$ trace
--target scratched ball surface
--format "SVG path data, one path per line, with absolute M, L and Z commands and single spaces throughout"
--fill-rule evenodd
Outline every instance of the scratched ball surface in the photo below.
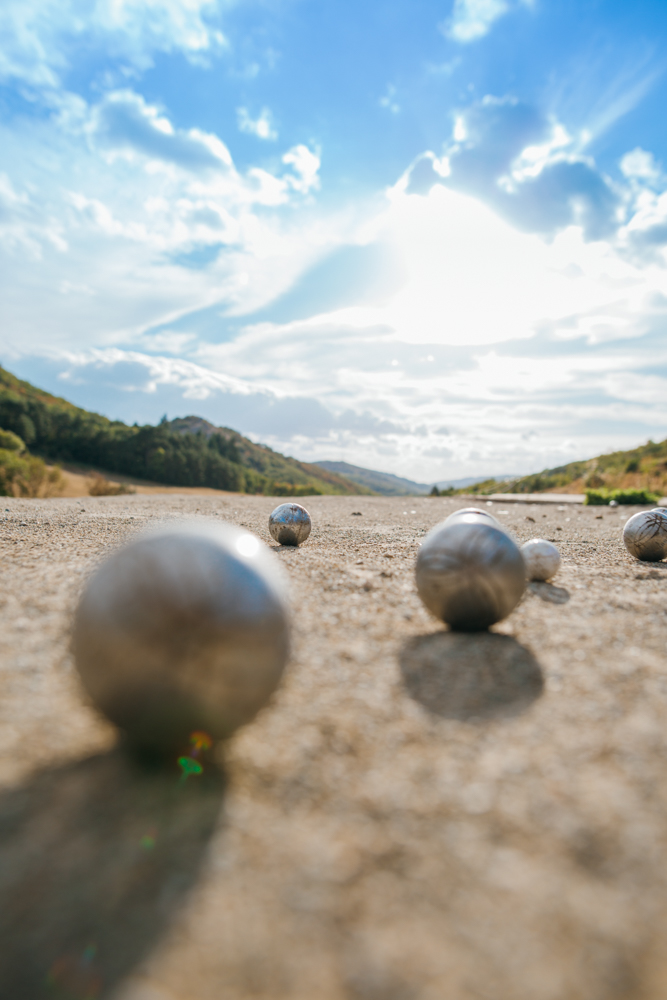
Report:
M 280 505 L 273 510 L 269 518 L 269 529 L 272 537 L 280 544 L 286 546 L 297 546 L 307 539 L 311 531 L 312 523 L 310 515 L 304 507 L 296 503 L 287 502 Z
M 558 571 L 561 561 L 560 553 L 556 545 L 545 539 L 532 539 L 521 545 L 521 552 L 525 562 L 527 579 L 534 581 L 547 581 L 553 578 Z
M 656 508 L 652 510 L 640 512 L 629 518 L 624 527 L 623 534 L 623 540 L 630 554 L 643 561 L 656 562 L 667 558 L 667 508 Z
M 460 509 L 454 512 L 446 518 L 445 523 L 449 524 L 454 523 L 488 523 L 498 527 L 502 527 L 499 521 L 489 512 L 480 508 L 471 507 Z
M 106 560 L 88 582 L 75 615 L 72 644 L 76 665 L 84 686 L 94 704 L 137 744 L 163 751 L 182 748 L 194 731 L 203 731 L 215 739 L 225 738 L 264 707 L 279 682 L 288 657 L 289 633 L 284 580 L 272 553 L 256 536 L 231 525 L 202 522 L 187 523 L 138 539 Z
M 457 630 L 466 631 L 482 630 L 507 616 L 520 600 L 525 588 L 525 570 L 523 558 L 517 545 L 503 529 L 492 524 L 478 522 L 472 523 L 443 523 L 436 526 L 426 537 L 419 551 L 416 567 L 416 578 L 419 595 L 426 606 L 433 614 Z

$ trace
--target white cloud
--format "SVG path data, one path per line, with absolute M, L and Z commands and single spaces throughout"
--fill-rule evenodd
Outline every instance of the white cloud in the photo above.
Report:
M 292 168 L 297 177 L 287 176 L 287 182 L 295 190 L 304 194 L 319 188 L 320 182 L 318 174 L 321 163 L 320 156 L 309 149 L 305 145 L 299 144 L 288 151 L 282 158 L 283 162 Z
M 392 190 L 390 208 L 375 220 L 374 233 L 395 251 L 408 278 L 381 304 L 349 304 L 332 312 L 327 307 L 324 319 L 329 325 L 359 330 L 375 328 L 391 329 L 402 342 L 453 345 L 487 344 L 531 337 L 546 327 L 560 330 L 560 336 L 572 338 L 583 335 L 592 340 L 635 335 L 646 297 L 664 288 L 665 276 L 662 268 L 629 262 L 606 242 L 585 242 L 580 227 L 570 226 L 550 242 L 517 230 L 478 200 L 438 185 L 424 198 Z
M 2 42 L 0 53 L 0 78 L 13 78 L 38 86 L 57 86 L 61 76 L 70 63 L 70 58 L 84 43 L 89 46 L 102 45 L 111 54 L 140 68 L 151 65 L 153 55 L 158 52 L 182 51 L 192 61 L 225 47 L 224 35 L 208 18 L 213 19 L 220 7 L 218 0 L 3 0 L 0 10 L 0 35 Z
M 88 378 L 93 371 L 104 372 L 122 364 L 126 373 L 131 366 L 140 377 L 133 383 L 125 383 L 122 387 L 124 391 L 138 391 L 153 394 L 162 386 L 175 386 L 182 390 L 183 399 L 205 400 L 214 392 L 220 392 L 243 395 L 272 394 L 257 383 L 251 384 L 241 379 L 208 369 L 184 359 L 147 355 L 140 352 L 110 348 L 105 350 L 95 349 L 86 352 L 61 354 L 61 359 L 71 367 L 60 375 L 61 380 L 74 382 L 81 379 L 82 370 L 87 370 Z
M 380 107 L 387 109 L 391 113 L 395 115 L 400 113 L 401 107 L 397 100 L 397 90 L 395 86 L 391 84 L 388 84 L 384 95 L 380 98 L 379 103 Z
M 635 180 L 645 183 L 655 184 L 660 182 L 663 178 L 661 170 L 652 153 L 638 147 L 623 156 L 620 162 L 620 168 L 624 176 L 630 180 Z
M 499 97 L 488 95 L 457 114 L 452 137 L 440 159 L 428 150 L 415 160 L 398 185 L 413 193 L 427 193 L 433 185 L 446 179 L 447 186 L 472 194 L 494 208 L 521 229 L 550 236 L 572 224 L 582 227 L 587 239 L 610 238 L 621 223 L 623 208 L 620 188 L 600 171 L 591 157 L 585 156 L 563 126 L 537 109 L 510 96 Z
M 272 123 L 272 116 L 269 108 L 263 108 L 258 118 L 254 119 L 250 116 L 248 110 L 244 107 L 239 107 L 237 111 L 238 126 L 240 131 L 249 134 L 254 135 L 258 138 L 267 141 L 275 141 L 278 137 L 278 133 Z
M 464 44 L 478 40 L 488 33 L 495 21 L 510 11 L 511 7 L 507 0 L 455 0 L 451 18 L 443 25 L 442 29 L 446 36 L 457 42 Z M 531 0 L 521 0 L 525 3 Z

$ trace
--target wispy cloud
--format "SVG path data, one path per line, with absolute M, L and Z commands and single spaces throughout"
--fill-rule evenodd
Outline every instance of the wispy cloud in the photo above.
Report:
M 88 130 L 100 147 L 112 153 L 136 154 L 175 165 L 188 170 L 219 170 L 231 167 L 232 161 L 228 149 L 217 136 L 194 129 L 175 129 L 168 118 L 160 113 L 157 108 L 149 104 L 139 94 L 127 90 L 111 92 L 92 112 Z
M 400 114 L 401 108 L 397 98 L 397 90 L 395 86 L 391 84 L 388 84 L 384 95 L 380 98 L 379 103 L 380 107 L 384 108 L 393 114 Z
M 442 183 L 480 198 L 522 229 L 549 235 L 570 225 L 582 227 L 588 239 L 595 240 L 612 236 L 620 224 L 621 197 L 613 184 L 596 166 L 592 159 L 581 154 L 563 126 L 546 116 L 538 109 L 511 97 L 488 96 L 460 111 L 456 118 L 452 141 L 445 146 L 444 155 L 439 161 L 433 153 L 425 154 L 412 168 L 420 171 L 414 181 L 411 175 L 404 179 L 408 190 L 428 190 L 433 184 Z M 426 158 L 429 154 L 432 159 L 430 178 Z
M 636 108 L 650 92 L 656 83 L 664 73 L 666 68 L 664 64 L 645 73 L 638 79 L 632 79 L 633 73 L 620 73 L 604 97 L 598 101 L 596 107 L 589 116 L 584 133 L 585 140 L 590 141 L 598 138 L 610 129 L 620 120 Z
M 447 37 L 461 44 L 465 44 L 476 41 L 488 34 L 495 22 L 516 7 L 516 3 L 512 3 L 507 0 L 455 0 L 451 17 L 441 25 L 441 29 Z M 520 0 L 524 4 L 529 5 L 533 0 Z
M 239 130 L 244 133 L 253 135 L 260 139 L 268 141 L 274 141 L 278 139 L 278 133 L 273 124 L 273 119 L 269 108 L 263 108 L 260 114 L 257 118 L 253 119 L 245 107 L 241 107 L 237 109 L 237 118 Z
M 0 10 L 0 78 L 15 79 L 37 86 L 57 86 L 83 41 L 92 46 L 103 38 L 105 46 L 119 57 L 140 68 L 147 68 L 157 52 L 182 51 L 190 60 L 199 61 L 208 54 L 225 49 L 225 37 L 215 22 L 219 7 L 218 0 L 131 0 L 29 0 L 3 0 Z

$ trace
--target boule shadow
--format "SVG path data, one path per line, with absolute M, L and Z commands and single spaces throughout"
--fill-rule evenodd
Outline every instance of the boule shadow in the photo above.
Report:
M 510 636 L 492 632 L 467 633 L 446 631 L 413 637 L 401 647 L 399 662 L 404 688 L 410 696 L 432 713 L 441 717 L 471 722 L 519 715 L 530 707 L 544 692 L 544 677 L 541 667 L 531 652 Z
M 156 766 L 118 749 L 38 773 L 22 786 L 0 795 L 0 926 L 0 997 L 21 1000 L 42 1000 L 47 997 L 106 1000 L 160 941 L 198 881 L 209 842 L 217 827 L 225 788 L 224 775 L 211 763 L 200 776 L 184 778 L 176 767 Z
M 560 605 L 567 603 L 570 599 L 570 594 L 567 589 L 545 581 L 532 581 L 527 584 L 527 591 L 538 597 L 545 602 Z

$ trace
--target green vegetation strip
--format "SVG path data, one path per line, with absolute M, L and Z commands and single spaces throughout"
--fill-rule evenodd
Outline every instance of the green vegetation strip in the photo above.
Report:
M 620 505 L 648 505 L 657 504 L 660 499 L 659 495 L 649 491 L 640 489 L 593 490 L 589 488 L 586 492 L 584 504 L 589 505 L 607 505 L 613 501 Z

